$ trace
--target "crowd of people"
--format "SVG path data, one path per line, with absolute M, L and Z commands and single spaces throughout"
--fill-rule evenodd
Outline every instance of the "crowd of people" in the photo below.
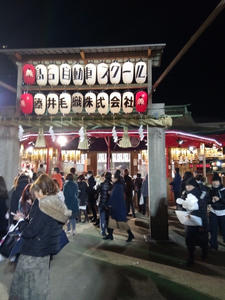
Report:
M 135 238 L 128 224 L 127 220 L 130 210 L 135 218 L 134 195 L 137 196 L 139 210 L 144 213 L 146 210 L 146 200 L 140 205 L 140 199 L 142 194 L 142 190 L 146 183 L 142 181 L 140 174 L 133 180 L 126 169 L 123 174 L 118 169 L 113 176 L 109 171 L 100 176 L 94 177 L 93 172 L 89 170 L 86 174 L 76 175 L 76 168 L 71 168 L 69 173 L 65 177 L 59 168 L 55 168 L 51 176 L 46 174 L 44 169 L 41 165 L 38 172 L 34 174 L 22 173 L 15 178 L 12 188 L 8 192 L 4 178 L 0 175 L 0 241 L 6 236 L 12 226 L 15 225 L 20 233 L 20 239 L 19 249 L 14 257 L 16 264 L 16 269 L 13 278 L 10 291 L 10 299 L 46 299 L 48 294 L 48 286 L 50 259 L 60 251 L 61 236 L 64 229 L 68 237 L 76 234 L 76 226 L 77 222 L 91 222 L 100 228 L 100 232 L 104 240 L 112 241 L 114 238 L 113 234 L 115 229 L 125 230 L 128 234 L 127 241 L 129 243 Z
M 184 210 L 188 212 L 190 216 L 195 216 L 201 218 L 201 225 L 197 226 L 186 226 L 186 243 L 189 254 L 187 264 L 191 266 L 194 262 L 194 254 L 196 246 L 200 246 L 202 250 L 202 259 L 205 260 L 208 254 L 208 247 L 213 251 L 218 250 L 218 232 L 220 231 L 223 239 L 223 243 L 225 243 L 225 188 L 222 183 L 222 179 L 218 173 L 214 173 L 211 186 L 207 186 L 205 183 L 205 179 L 202 175 L 196 174 L 195 176 L 190 172 L 185 173 L 182 179 L 179 173 L 179 168 L 176 168 L 176 173 L 174 179 L 170 184 L 172 186 L 177 205 L 177 210 Z M 210 233 L 210 237 L 209 239 L 208 233 Z

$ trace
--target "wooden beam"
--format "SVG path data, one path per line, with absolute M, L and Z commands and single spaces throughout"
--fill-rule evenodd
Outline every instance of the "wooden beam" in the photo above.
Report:
M 0 86 L 14 93 L 18 93 L 17 92 L 16 88 L 12 87 L 11 85 L 7 84 L 2 81 L 0 81 Z

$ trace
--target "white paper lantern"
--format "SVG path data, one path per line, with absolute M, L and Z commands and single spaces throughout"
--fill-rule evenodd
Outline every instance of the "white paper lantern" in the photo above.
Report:
M 49 114 L 54 115 L 58 113 L 59 109 L 59 102 L 58 95 L 54 93 L 49 93 L 47 96 L 47 110 Z
M 47 85 L 48 77 L 47 67 L 45 65 L 41 64 L 40 64 L 36 66 L 36 79 L 37 85 L 41 86 L 45 86 Z
M 131 92 L 124 92 L 122 98 L 122 105 L 124 113 L 131 113 L 133 112 L 134 104 L 134 94 Z
M 71 66 L 68 64 L 61 64 L 60 67 L 60 83 L 63 85 L 69 85 L 71 81 Z
M 87 85 L 94 85 L 96 82 L 96 65 L 95 65 L 91 63 L 90 63 L 85 66 L 85 80 Z
M 97 95 L 97 103 L 96 105 L 99 113 L 102 114 L 107 114 L 109 109 L 109 97 L 107 93 L 103 92 L 102 92 Z
M 137 64 L 136 62 L 135 69 L 135 79 L 136 83 L 139 83 L 140 84 L 145 82 L 147 77 L 147 64 L 145 62 L 141 61 L 140 60 Z
M 82 113 L 83 107 L 84 97 L 81 93 L 77 92 L 72 94 L 72 111 L 75 113 Z
M 34 110 L 35 114 L 40 115 L 44 115 L 46 111 L 46 96 L 42 93 L 38 93 L 34 95 Z
M 122 71 L 122 77 L 123 83 L 128 84 L 132 83 L 133 82 L 134 72 L 134 65 L 133 63 L 128 61 L 123 64 Z
M 71 110 L 71 95 L 68 93 L 64 92 L 60 94 L 59 99 L 59 104 L 60 112 L 63 114 L 69 114 Z
M 53 64 L 49 65 L 48 64 L 47 70 L 48 68 L 48 81 L 49 85 L 53 86 L 57 86 L 59 83 L 59 67 L 57 65 Z
M 79 86 L 83 84 L 84 80 L 84 69 L 83 65 L 79 64 L 74 64 L 72 67 L 72 77 L 74 85 L 78 85 Z
M 84 103 L 85 105 L 85 110 L 88 114 L 95 113 L 96 109 L 96 96 L 93 92 L 89 92 L 85 94 L 85 101 L 84 99 L 85 103 Z
M 110 80 L 111 84 L 119 84 L 121 79 L 121 68 L 122 70 L 121 64 L 117 62 L 114 62 L 110 64 Z
M 112 92 L 110 95 L 110 110 L 113 114 L 118 113 L 120 112 L 121 108 L 121 94 L 118 92 Z
M 109 69 L 108 65 L 104 63 L 100 63 L 99 65 L 98 63 L 97 70 L 97 75 L 98 83 L 101 84 L 107 84 L 108 82 Z

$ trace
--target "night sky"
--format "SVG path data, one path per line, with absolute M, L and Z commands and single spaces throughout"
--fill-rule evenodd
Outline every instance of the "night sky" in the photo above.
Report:
M 190 37 L 198 28 L 220 1 L 216 0 L 182 1 L 121 1 L 64 1 L 60 0 L 32 1 L 5 1 L 0 10 L 0 46 L 6 45 L 10 48 L 57 47 L 119 45 L 153 43 L 167 43 L 164 53 L 161 68 L 154 68 L 153 83 L 167 66 Z M 154 95 L 153 102 L 164 102 L 168 105 L 190 103 L 193 116 L 197 121 L 225 121 L 225 10 L 224 10 L 159 86 L 157 91 Z M 16 85 L 16 68 L 0 56 L 0 80 Z M 0 87 L 0 103 L 11 103 L 12 95 Z

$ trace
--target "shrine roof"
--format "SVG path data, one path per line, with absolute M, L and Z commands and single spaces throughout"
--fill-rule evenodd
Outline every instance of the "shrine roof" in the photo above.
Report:
M 8 56 L 15 61 L 35 60 L 48 59 L 50 58 L 55 59 L 69 59 L 84 60 L 109 59 L 117 59 L 124 58 L 122 59 L 135 58 L 142 58 L 144 59 L 150 57 L 152 58 L 152 63 L 153 67 L 160 67 L 162 54 L 166 44 L 161 43 L 159 44 L 150 44 L 134 45 L 112 46 L 88 47 L 79 47 L 39 48 L 15 49 L 0 49 L 0 53 Z

